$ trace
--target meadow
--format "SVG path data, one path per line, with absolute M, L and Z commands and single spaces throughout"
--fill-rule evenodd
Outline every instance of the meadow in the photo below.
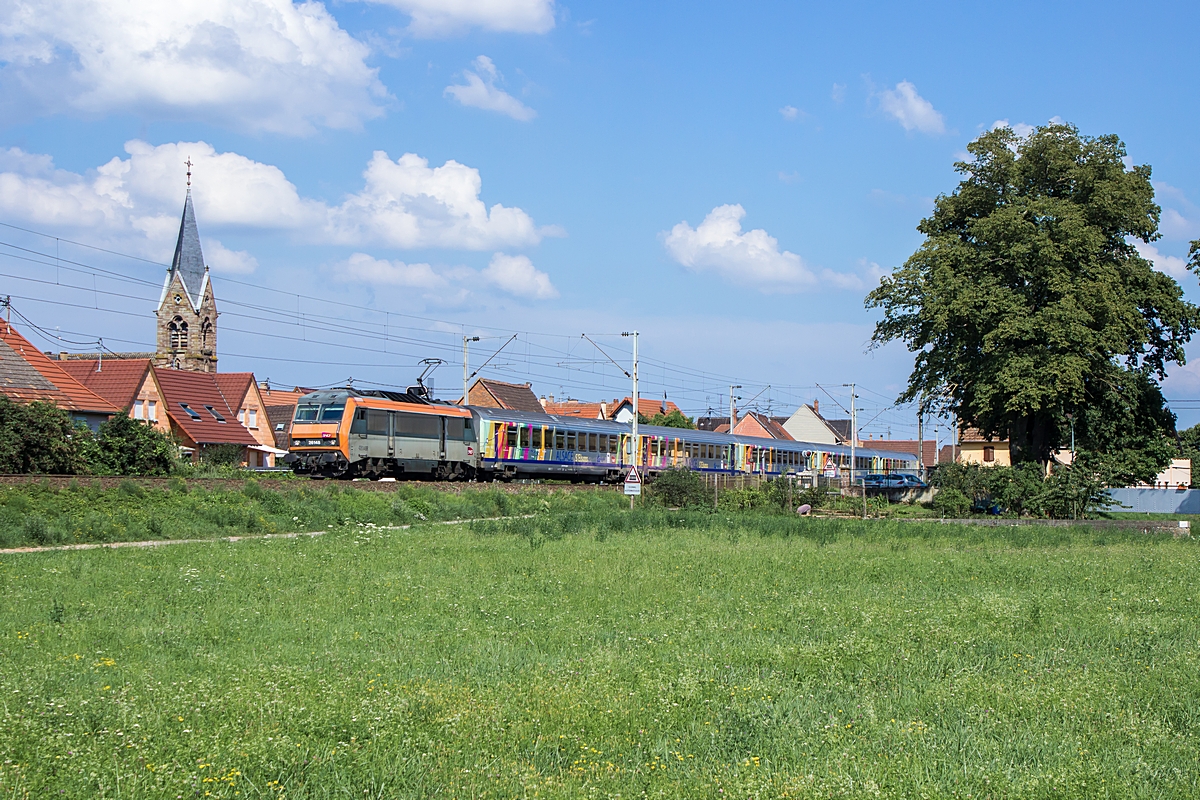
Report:
M 390 531 L 343 524 L 324 537 L 182 544 L 164 548 L 44 552 L 0 556 L 0 798 L 778 797 L 1167 798 L 1200 796 L 1197 553 L 1193 540 L 1077 529 L 978 529 L 944 525 L 589 508 L 545 510 L 531 518 Z

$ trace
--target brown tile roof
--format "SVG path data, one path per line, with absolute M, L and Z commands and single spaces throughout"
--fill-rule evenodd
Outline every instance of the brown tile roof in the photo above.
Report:
M 248 445 L 259 444 L 252 434 L 237 419 L 237 410 L 228 404 L 213 374 L 159 368 L 155 368 L 155 376 L 162 391 L 164 404 L 171 419 L 191 440 L 199 444 L 233 443 Z M 201 419 L 193 419 L 180 404 L 187 404 Z M 222 424 L 205 407 L 210 406 L 226 420 Z
M 0 321 L 0 391 L 16 402 L 46 401 L 70 411 L 110 414 L 118 413 L 120 409 L 83 385 L 33 345 L 6 322 Z
M 772 438 L 782 440 L 793 440 L 792 436 L 785 430 L 779 422 L 772 418 L 757 412 L 747 412 L 734 430 L 735 435 L 757 435 L 759 429 Z
M 266 412 L 274 439 L 276 448 L 287 450 L 290 446 L 291 429 L 295 411 L 294 406 L 278 405 L 266 406 Z M 276 430 L 281 423 L 283 427 L 282 430 Z
M 959 442 L 1007 442 L 1006 438 L 999 436 L 990 438 L 984 437 L 978 428 L 970 427 L 964 427 L 960 429 Z
M 73 360 L 54 362 L 61 368 L 85 386 L 117 407 L 126 410 L 130 408 L 151 366 L 150 359 L 119 359 L 115 360 Z
M 479 379 L 478 384 L 482 385 L 493 398 L 499 403 L 499 407 L 506 409 L 542 413 L 543 409 L 535 394 L 531 391 L 530 384 L 516 384 L 486 379 Z

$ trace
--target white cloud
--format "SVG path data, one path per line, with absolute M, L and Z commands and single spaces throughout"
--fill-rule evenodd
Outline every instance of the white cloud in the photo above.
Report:
M 387 95 L 374 70 L 365 64 L 370 49 L 342 30 L 320 1 L 294 3 L 289 0 L 179 0 L 165 3 L 147 0 L 101 3 L 84 0 L 15 0 L 0 7 L 0 88 L 10 115 L 69 112 L 84 114 L 132 113 L 155 117 L 198 119 L 246 130 L 298 135 L 312 132 L 318 126 L 349 129 L 383 113 L 379 101 Z
M 202 241 L 202 248 L 207 261 L 213 272 L 220 274 L 251 274 L 258 266 L 258 260 L 245 251 L 234 251 L 227 248 L 217 239 L 209 237 Z
M 451 160 L 439 167 L 430 168 L 426 159 L 409 152 L 393 162 L 383 151 L 376 151 L 364 174 L 366 185 L 362 191 L 349 197 L 339 206 L 330 210 L 330 238 L 341 243 L 373 241 L 401 248 L 436 247 L 473 250 L 481 250 L 504 246 L 524 246 L 536 244 L 548 232 L 538 229 L 532 219 L 523 210 L 495 204 L 488 210 L 479 196 L 482 185 L 479 171 Z
M 375 286 L 394 286 L 423 290 L 435 294 L 439 302 L 462 302 L 470 293 L 470 288 L 485 284 L 495 287 L 513 296 L 530 299 L 551 299 L 560 295 L 547 274 L 536 269 L 530 259 L 524 255 L 512 256 L 495 252 L 486 268 L 479 272 L 463 267 L 444 267 L 436 269 L 427 263 L 407 264 L 403 262 L 380 259 L 361 252 L 356 253 L 337 265 L 334 272 L 338 278 L 344 281 L 369 284 Z
M 536 112 L 506 92 L 497 87 L 496 83 L 504 79 L 488 56 L 481 55 L 472 62 L 476 71 L 465 70 L 463 74 L 466 81 L 465 85 L 452 85 L 445 88 L 444 94 L 453 97 L 462 105 L 501 113 L 520 121 L 529 121 L 536 117 Z
M 989 130 L 995 130 L 1001 128 L 1011 128 L 1016 135 L 1021 138 L 1026 138 L 1035 130 L 1035 126 L 1021 122 L 1011 124 L 1007 118 L 994 121 Z
M 555 27 L 555 0 L 374 0 L 394 7 L 411 16 L 410 31 L 416 36 L 431 37 L 451 35 L 472 27 L 499 32 L 530 33 L 546 33 Z
M 471 250 L 529 246 L 561 231 L 553 227 L 539 228 L 523 209 L 494 204 L 489 210 L 480 197 L 482 182 L 478 171 L 452 160 L 437 168 L 413 153 L 393 161 L 382 151 L 375 152 L 364 173 L 365 187 L 336 205 L 302 196 L 279 168 L 232 153 L 219 153 L 206 142 L 153 145 L 136 140 L 125 143 L 127 158 L 114 158 L 84 175 L 54 168 L 51 158 L 14 149 L 0 151 L 0 215 L 50 229 L 88 231 L 93 237 L 157 258 L 170 257 L 183 200 L 184 160 L 193 161 L 193 197 L 201 230 L 228 228 L 285 231 L 301 241 L 358 246 L 372 243 L 405 249 L 426 247 Z
M 522 297 L 541 299 L 549 299 L 559 296 L 558 291 L 552 284 L 548 275 L 536 269 L 529 258 L 523 255 L 511 256 L 496 252 L 482 274 L 483 279 L 511 294 Z
M 795 120 L 799 114 L 799 109 L 790 105 L 787 105 L 780 109 L 780 112 L 783 117 L 788 120 Z
M 732 282 L 743 284 L 763 291 L 793 292 L 823 284 L 845 289 L 862 289 L 865 284 L 859 275 L 822 270 L 818 278 L 797 254 L 779 250 L 778 241 L 762 229 L 742 232 L 741 221 L 746 212 L 740 204 L 719 206 L 711 211 L 700 225 L 693 229 L 687 222 L 680 222 L 669 232 L 663 234 L 664 245 L 672 258 L 682 265 L 694 271 L 712 271 Z
M 446 279 L 434 272 L 433 268 L 427 263 L 406 264 L 400 261 L 391 261 L 378 259 L 363 253 L 355 253 L 337 267 L 337 275 L 346 280 L 377 285 L 387 285 L 434 290 L 444 288 L 447 284 Z
M 1164 237 L 1169 240 L 1189 240 L 1200 237 L 1200 208 L 1193 204 L 1182 190 L 1164 182 L 1156 181 L 1152 184 L 1156 192 L 1156 199 L 1163 207 L 1160 229 Z
M 846 85 L 835 82 L 832 87 L 831 96 L 834 102 L 839 104 L 843 102 L 845 98 L 846 89 Z
M 1156 246 L 1134 239 L 1130 241 L 1141 257 L 1151 262 L 1155 269 L 1172 277 L 1178 281 L 1187 277 L 1188 273 L 1186 259 L 1180 257 L 1166 255 L 1160 252 Z
M 876 94 L 882 111 L 895 119 L 908 131 L 915 130 L 932 134 L 940 134 L 946 132 L 943 116 L 935 110 L 931 103 L 918 94 L 915 85 L 907 81 L 902 81 L 896 85 L 895 89 L 884 90 Z

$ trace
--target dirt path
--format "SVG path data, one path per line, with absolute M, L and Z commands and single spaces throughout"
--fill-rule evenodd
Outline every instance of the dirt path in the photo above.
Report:
M 231 543 L 250 540 L 275 539 L 292 539 L 304 537 L 316 537 L 331 533 L 344 532 L 345 527 L 321 531 L 262 534 L 195 539 L 132 541 L 49 546 L 0 549 L 0 555 L 65 551 L 94 550 L 92 549 L 144 548 L 173 545 L 222 542 Z M 498 521 L 516 519 L 529 519 L 535 515 L 516 516 L 455 520 L 430 523 L 436 525 L 460 525 L 480 521 Z M 365 526 L 360 530 L 369 531 L 390 531 L 411 529 L 413 525 L 399 525 L 397 526 Z

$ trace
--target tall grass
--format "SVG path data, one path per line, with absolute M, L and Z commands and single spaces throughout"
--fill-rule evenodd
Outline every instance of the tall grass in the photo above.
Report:
M 549 509 L 616 508 L 620 500 L 610 493 L 534 491 L 517 494 L 484 487 L 452 494 L 415 484 L 400 485 L 394 492 L 365 491 L 350 484 L 297 482 L 280 489 L 267 489 L 250 479 L 240 488 L 206 489 L 175 478 L 167 488 L 145 488 L 132 481 L 123 481 L 116 489 L 101 489 L 85 481 L 60 490 L 39 484 L 0 488 L 0 547 L 166 539 L 209 538 L 219 536 L 322 530 L 367 524 L 381 526 L 535 513 Z
M 529 519 L 388 531 L 342 527 L 328 537 L 5 556 L 0 568 L 0 797 L 338 798 L 377 797 L 1196 797 L 1200 792 L 1196 757 L 1200 688 L 1196 667 L 1198 562 L 1192 541 L 1061 529 L 991 529 L 585 508 L 546 512 Z

